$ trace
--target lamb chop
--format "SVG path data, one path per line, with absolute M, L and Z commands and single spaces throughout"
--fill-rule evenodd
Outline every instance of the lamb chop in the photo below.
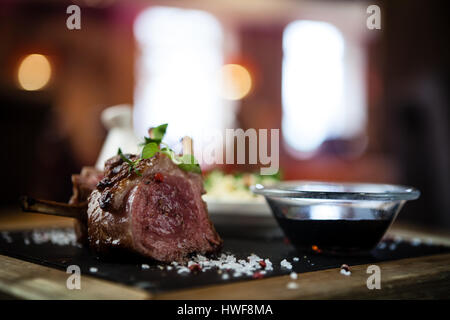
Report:
M 188 170 L 183 170 L 183 166 L 175 162 L 170 153 L 156 152 L 153 156 L 143 159 L 135 155 L 118 155 L 106 160 L 104 174 L 87 169 L 72 179 L 74 183 L 74 194 L 69 205 L 46 201 L 25 199 L 23 205 L 24 210 L 76 217 L 80 221 L 79 234 L 94 250 L 102 255 L 125 251 L 164 262 L 181 261 L 185 259 L 192 253 L 206 254 L 215 252 L 221 248 L 222 241 L 209 219 L 206 205 L 200 196 L 204 193 L 202 175 Z M 192 154 L 190 139 L 184 138 L 184 155 Z M 86 201 L 86 195 L 97 179 L 104 177 L 98 182 Z
M 98 170 L 93 167 L 83 167 L 81 173 L 72 175 L 73 194 L 69 202 L 70 205 L 75 206 L 81 209 L 79 213 L 80 219 L 77 220 L 74 226 L 77 237 L 79 243 L 84 244 L 88 244 L 87 210 L 88 204 L 88 198 L 98 183 L 103 177 L 103 172 Z
M 81 206 L 84 205 L 87 207 L 88 198 L 93 190 L 95 189 L 99 181 L 103 178 L 104 174 L 103 171 L 100 171 L 93 167 L 83 167 L 81 173 L 72 175 L 73 194 L 69 201 L 69 204 Z
M 114 248 L 127 249 L 163 262 L 180 261 L 192 252 L 207 253 L 216 251 L 221 246 L 221 240 L 215 231 L 208 217 L 206 206 L 201 197 L 204 192 L 202 178 L 199 174 L 183 171 L 166 155 L 158 153 L 153 157 L 140 162 L 138 168 L 143 175 L 139 176 L 133 172 L 129 172 L 127 164 L 118 156 L 108 160 L 105 165 L 105 178 L 99 182 L 98 187 L 90 194 L 88 209 L 88 231 L 90 244 L 97 252 L 104 252 Z

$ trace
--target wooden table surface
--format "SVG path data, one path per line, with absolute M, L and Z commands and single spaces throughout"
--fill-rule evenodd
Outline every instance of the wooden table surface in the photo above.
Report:
M 256 280 L 210 286 L 164 293 L 155 295 L 140 289 L 85 275 L 82 276 L 81 290 L 67 290 L 66 285 L 68 274 L 63 271 L 0 255 L 0 298 L 41 299 L 413 299 L 450 298 L 450 254 L 443 254 L 378 263 L 381 270 L 381 290 L 369 290 L 366 285 L 367 278 L 371 275 L 366 273 L 368 265 L 351 266 L 351 276 L 342 276 L 337 268 L 299 274 L 297 279 L 298 289 L 287 289 L 287 283 L 294 281 L 288 276 L 279 276 Z M 14 212 L 14 214 L 0 214 L 0 230 L 13 230 L 54 226 L 65 227 L 73 225 L 71 219 Z M 446 233 L 426 230 L 394 224 L 388 234 L 408 239 L 418 238 L 438 244 L 450 245 L 450 234 Z

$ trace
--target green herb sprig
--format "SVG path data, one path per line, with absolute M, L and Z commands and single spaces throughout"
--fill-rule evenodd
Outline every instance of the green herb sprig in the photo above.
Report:
M 164 143 L 162 141 L 166 132 L 168 124 L 163 124 L 152 129 L 152 137 L 144 137 L 144 142 L 139 145 L 143 147 L 140 157 L 136 160 L 132 161 L 125 156 L 119 147 L 118 154 L 122 160 L 129 165 L 129 172 L 133 171 L 140 176 L 142 175 L 136 167 L 141 160 L 148 159 L 154 156 L 159 152 L 164 154 L 170 158 L 179 168 L 185 171 L 201 174 L 201 169 L 197 161 L 193 155 L 188 154 L 180 156 L 178 155 Z M 161 148 L 161 144 L 163 144 L 164 148 Z
M 139 157 L 136 161 L 132 161 L 127 157 L 124 155 L 120 147 L 118 150 L 118 154 L 122 160 L 128 164 L 129 166 L 129 172 L 134 171 L 137 175 L 141 176 L 141 174 L 139 170 L 136 167 L 141 160 Z
M 152 129 L 152 137 L 144 137 L 144 142 L 139 145 L 144 146 L 151 143 L 155 143 L 158 147 L 162 142 L 162 140 L 166 132 L 168 124 L 163 124 L 161 125 L 156 127 Z

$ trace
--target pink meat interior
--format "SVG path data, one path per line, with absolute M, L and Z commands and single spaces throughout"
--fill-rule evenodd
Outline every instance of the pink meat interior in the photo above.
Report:
M 186 252 L 200 248 L 205 238 L 198 226 L 204 218 L 204 214 L 198 206 L 196 191 L 191 183 L 187 179 L 177 176 L 164 175 L 162 182 L 144 178 L 130 194 L 128 203 L 131 207 L 133 235 L 135 244 L 144 252 L 162 261 L 179 260 Z

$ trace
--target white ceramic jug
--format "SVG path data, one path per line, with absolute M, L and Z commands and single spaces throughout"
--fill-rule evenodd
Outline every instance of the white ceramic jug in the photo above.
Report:
M 102 112 L 101 118 L 103 125 L 107 128 L 108 133 L 96 163 L 96 168 L 103 171 L 105 161 L 111 157 L 117 154 L 119 147 L 125 153 L 137 154 L 139 151 L 139 141 L 134 132 L 132 125 L 132 109 L 130 105 L 124 104 L 110 107 L 106 109 Z

